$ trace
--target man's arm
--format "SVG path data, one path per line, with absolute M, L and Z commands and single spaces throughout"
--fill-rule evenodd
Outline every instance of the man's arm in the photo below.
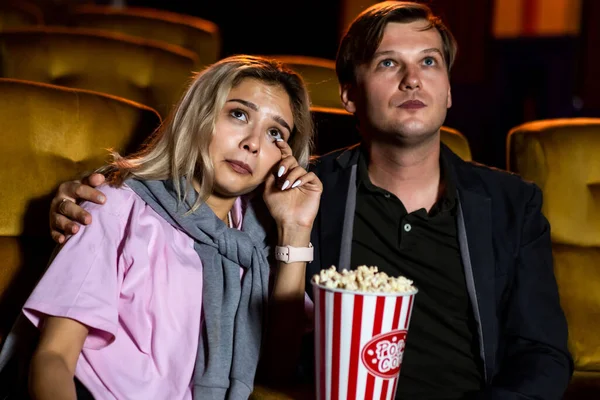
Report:
M 80 201 L 89 201 L 99 204 L 103 204 L 105 200 L 103 193 L 93 188 L 102 184 L 105 179 L 103 175 L 95 173 L 91 175 L 82 181 L 73 181 L 65 182 L 60 185 L 56 194 L 51 203 L 49 219 L 50 224 L 51 236 L 54 241 L 60 244 L 64 243 L 67 235 L 75 235 L 79 230 L 79 224 L 89 225 L 92 221 L 92 216 L 77 204 Z
M 530 399 L 561 399 L 569 383 L 573 370 L 573 362 L 567 346 L 568 331 L 565 317 L 560 304 L 558 290 L 554 274 L 549 223 L 541 212 L 542 202 L 542 192 L 533 185 L 532 195 L 526 206 L 521 242 L 513 285 L 513 289 L 507 304 L 507 318 L 505 328 L 506 347 L 504 353 L 498 355 L 500 362 L 500 371 L 493 379 L 492 386 L 481 398 L 505 400 Z
M 67 318 L 55 317 L 48 317 L 43 324 L 39 345 L 32 359 L 30 371 L 30 391 L 33 398 L 37 400 L 51 400 L 72 399 L 76 400 L 76 393 L 74 381 L 75 368 L 80 353 L 88 333 L 87 327 L 79 322 Z

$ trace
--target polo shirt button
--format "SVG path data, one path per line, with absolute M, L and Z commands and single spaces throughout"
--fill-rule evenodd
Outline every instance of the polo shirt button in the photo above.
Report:
M 389 198 L 392 196 L 388 193 L 386 193 L 384 194 L 385 198 Z
M 407 222 L 404 226 L 404 230 L 407 232 L 410 232 L 412 228 L 413 227 L 409 224 Z

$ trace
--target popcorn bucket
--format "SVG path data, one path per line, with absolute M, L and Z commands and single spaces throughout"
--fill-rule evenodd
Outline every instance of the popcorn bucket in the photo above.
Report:
M 315 306 L 315 349 L 316 391 L 318 400 L 373 399 L 394 399 L 414 300 L 417 290 L 406 293 L 379 293 L 359 292 L 334 288 L 329 288 L 313 283 Z

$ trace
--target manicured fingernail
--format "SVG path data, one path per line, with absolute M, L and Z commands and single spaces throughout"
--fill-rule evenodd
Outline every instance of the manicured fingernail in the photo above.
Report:
M 280 138 L 276 139 L 276 142 L 283 142 L 284 140 Z
M 278 177 L 281 177 L 285 171 L 285 167 L 284 166 L 280 166 L 280 167 L 277 174 Z
M 291 186 L 291 188 L 295 188 L 301 184 L 301 182 L 302 181 L 298 180 Z
M 103 202 L 105 201 L 105 197 L 101 195 L 100 194 L 97 198 L 99 202 Z
M 281 190 L 285 190 L 289 185 L 290 184 L 289 180 L 286 180 L 283 185 Z

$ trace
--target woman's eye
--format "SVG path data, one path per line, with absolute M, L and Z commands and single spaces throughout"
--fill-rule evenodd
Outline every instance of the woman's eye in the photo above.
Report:
M 380 65 L 384 67 L 392 67 L 394 64 L 395 63 L 391 60 L 387 59 L 381 62 Z
M 283 137 L 280 131 L 276 129 L 270 129 L 268 132 L 269 134 L 273 139 L 275 141 L 279 139 L 282 139 L 283 141 Z
M 243 121 L 247 121 L 247 116 L 245 112 L 241 110 L 235 109 L 237 110 L 232 110 L 230 113 L 231 116 L 235 118 Z

